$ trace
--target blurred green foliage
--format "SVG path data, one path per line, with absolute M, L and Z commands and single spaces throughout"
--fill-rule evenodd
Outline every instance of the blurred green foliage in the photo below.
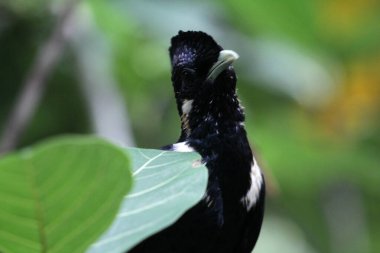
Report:
M 71 26 L 75 28 L 82 22 L 98 33 L 94 36 L 81 41 L 87 46 L 101 39 L 110 53 L 110 68 L 124 102 L 137 146 L 154 148 L 175 141 L 179 133 L 179 121 L 170 83 L 170 68 L 167 50 L 171 37 L 179 30 L 203 30 L 213 35 L 222 46 L 236 50 L 241 56 L 235 67 L 239 77 L 239 95 L 246 109 L 248 134 L 260 155 L 269 183 L 269 193 L 266 219 L 257 252 L 315 252 L 374 253 L 380 251 L 380 221 L 377 217 L 380 212 L 380 116 L 380 2 L 373 0 L 338 0 L 230 1 L 152 1 L 92 0 L 81 2 L 77 9 L 76 16 Z M 64 1 L 11 1 L 1 0 L 0 8 L 0 130 L 6 118 L 40 46 L 56 25 L 55 12 Z M 93 130 L 82 84 L 79 55 L 69 38 L 64 54 L 51 77 L 37 112 L 22 139 L 20 147 L 48 136 L 66 132 L 89 133 Z M 94 50 L 94 58 L 100 51 Z M 278 248 L 272 248 L 278 242 Z

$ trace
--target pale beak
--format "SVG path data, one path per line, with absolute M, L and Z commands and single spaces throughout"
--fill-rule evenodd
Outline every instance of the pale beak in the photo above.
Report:
M 219 75 L 222 72 L 236 60 L 239 58 L 239 55 L 235 52 L 231 50 L 224 50 L 220 51 L 218 59 L 210 69 L 207 78 L 208 81 L 214 81 Z

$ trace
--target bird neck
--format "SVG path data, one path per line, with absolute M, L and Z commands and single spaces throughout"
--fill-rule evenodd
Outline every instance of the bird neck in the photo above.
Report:
M 213 183 L 208 185 L 208 190 L 211 191 L 220 189 L 222 195 L 224 212 L 232 214 L 240 212 L 242 207 L 241 202 L 242 198 L 247 194 L 251 186 L 251 170 L 253 162 L 253 157 L 244 126 L 244 113 L 235 92 L 216 92 L 214 89 L 207 92 L 202 92 L 203 96 L 197 96 L 195 100 L 177 99 L 178 107 L 181 116 L 182 126 L 181 136 L 179 141 L 184 142 L 200 154 L 208 169 L 209 175 L 209 182 Z
M 208 94 L 204 97 L 199 97 L 193 100 L 182 100 L 181 121 L 181 134 L 180 141 L 184 141 L 188 139 L 202 139 L 212 135 L 218 135 L 222 136 L 227 134 L 229 135 L 240 134 L 242 130 L 245 133 L 243 122 L 245 118 L 243 110 L 235 93 L 225 93 L 227 94 L 212 95 Z
M 212 180 L 217 180 L 220 187 L 226 193 L 222 195 L 226 201 L 239 201 L 241 197 L 247 192 L 250 186 L 250 174 L 253 158 L 252 154 L 244 127 L 244 113 L 235 94 L 221 96 L 214 96 L 208 100 L 194 100 L 191 104 L 191 109 L 187 116 L 182 116 L 182 124 L 188 126 L 182 128 L 182 133 L 180 141 L 186 141 L 189 146 L 193 148 L 202 156 L 202 160 L 206 163 L 209 170 L 209 175 Z

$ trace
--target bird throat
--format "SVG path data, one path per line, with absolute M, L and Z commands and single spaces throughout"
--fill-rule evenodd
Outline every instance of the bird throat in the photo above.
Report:
M 189 113 L 191 112 L 193 100 L 188 100 L 184 99 L 182 103 L 182 111 L 181 118 L 182 128 L 183 130 L 186 134 L 188 136 L 190 135 L 191 131 L 189 123 Z
M 185 133 L 187 137 L 188 136 L 191 134 L 191 131 L 189 123 L 189 115 L 187 114 L 182 114 L 181 117 L 182 129 Z

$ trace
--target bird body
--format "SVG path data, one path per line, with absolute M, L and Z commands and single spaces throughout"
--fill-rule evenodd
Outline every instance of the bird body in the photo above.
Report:
M 181 32 L 172 39 L 169 51 L 172 65 L 172 80 L 178 109 L 181 120 L 181 134 L 178 143 L 166 146 L 162 149 L 177 151 L 195 151 L 199 153 L 208 170 L 209 178 L 206 193 L 202 200 L 188 211 L 177 221 L 172 225 L 142 242 L 129 252 L 134 253 L 152 252 L 159 253 L 185 253 L 189 252 L 204 253 L 218 252 L 223 253 L 251 253 L 256 242 L 261 228 L 264 210 L 264 200 L 265 192 L 264 179 L 250 148 L 244 125 L 244 113 L 236 94 L 236 83 L 237 79 L 231 63 L 239 57 L 234 51 L 224 50 L 214 41 L 212 37 L 202 32 Z

